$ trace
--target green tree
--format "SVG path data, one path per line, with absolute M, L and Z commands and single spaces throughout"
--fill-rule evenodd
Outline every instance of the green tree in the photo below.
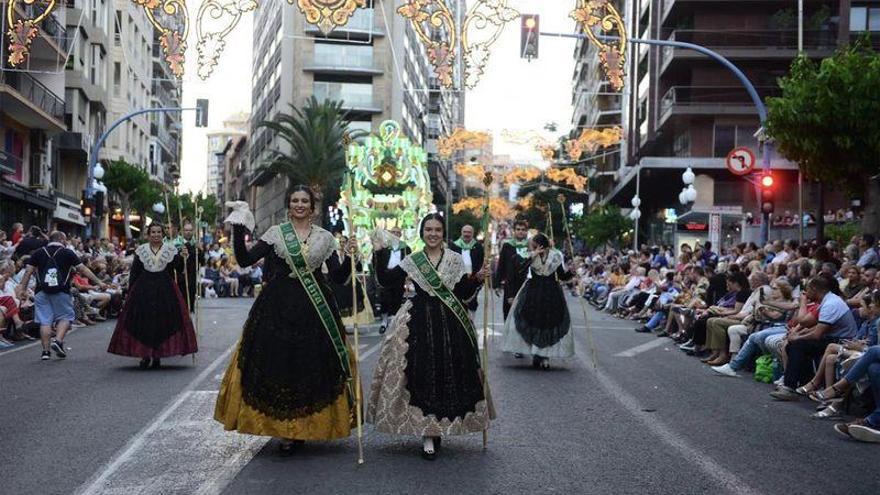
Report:
M 880 56 L 863 40 L 854 45 L 839 49 L 834 56 L 817 63 L 805 57 L 798 58 L 792 65 L 790 75 L 779 80 L 782 97 L 768 99 L 767 130 L 783 156 L 797 163 L 808 178 L 820 181 L 822 186 L 840 187 L 864 199 L 865 211 L 862 228 L 866 232 L 877 232 L 880 227 L 880 185 L 876 179 L 880 166 L 880 101 L 877 94 L 880 87 Z
M 123 211 L 125 235 L 127 240 L 132 240 L 130 217 L 133 207 L 142 213 L 149 209 L 150 205 L 161 199 L 161 189 L 150 178 L 146 171 L 135 165 L 130 164 L 122 160 L 111 161 L 108 166 L 102 181 L 110 193 L 117 196 Z
M 173 211 L 171 216 L 176 222 L 178 216 L 182 216 L 186 220 L 194 221 L 197 217 L 196 208 L 196 202 L 202 211 L 200 217 L 202 221 L 212 226 L 216 224 L 220 211 L 219 204 L 215 195 L 211 194 L 206 195 L 202 191 L 197 194 L 186 193 L 169 197 L 169 202 Z
M 322 220 L 326 213 L 323 208 L 323 197 L 332 189 L 338 189 L 347 170 L 343 137 L 348 131 L 348 126 L 342 106 L 342 102 L 327 100 L 320 102 L 312 96 L 303 108 L 298 108 L 292 105 L 290 114 L 280 113 L 271 121 L 259 122 L 258 127 L 266 127 L 290 147 L 289 153 L 270 149 L 271 156 L 262 166 L 274 174 L 286 177 L 290 182 L 308 185 L 317 198 L 316 211 L 320 211 Z M 352 133 L 353 138 L 358 136 Z
M 619 241 L 628 230 L 632 228 L 632 221 L 623 216 L 618 207 L 611 205 L 604 205 L 574 220 L 572 229 L 589 247 L 594 249 L 609 243 L 619 248 Z

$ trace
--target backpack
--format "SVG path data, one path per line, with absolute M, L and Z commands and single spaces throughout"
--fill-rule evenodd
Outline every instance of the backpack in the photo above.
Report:
M 754 376 L 755 380 L 764 383 L 772 383 L 773 379 L 773 362 L 774 360 L 772 354 L 766 354 L 761 356 L 756 360 Z

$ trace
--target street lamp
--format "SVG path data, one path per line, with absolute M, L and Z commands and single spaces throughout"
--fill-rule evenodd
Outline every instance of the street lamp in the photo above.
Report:
M 695 174 L 689 166 L 682 175 L 682 180 L 685 186 L 679 195 L 679 202 L 683 205 L 687 205 L 694 202 L 697 198 L 697 191 L 694 186 L 695 180 Z
M 639 220 L 641 216 L 641 212 L 639 208 L 641 201 L 637 193 L 631 200 L 631 204 L 633 208 L 628 217 L 634 222 L 634 227 L 633 250 L 638 252 L 638 234 Z
M 93 177 L 98 180 L 102 179 L 105 174 L 105 170 L 101 165 L 100 163 L 96 163 L 96 164 L 93 171 Z
M 165 206 L 161 202 L 157 202 L 152 205 L 152 209 L 157 215 L 161 215 L 164 214 L 165 210 Z

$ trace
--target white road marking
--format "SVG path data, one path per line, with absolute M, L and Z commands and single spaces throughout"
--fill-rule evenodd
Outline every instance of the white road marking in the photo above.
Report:
M 236 343 L 230 347 L 219 356 L 181 391 L 156 417 L 134 436 L 128 442 L 103 468 L 98 470 L 86 483 L 75 492 L 78 495 L 87 495 L 105 493 L 106 483 L 111 477 L 141 450 L 148 438 L 163 426 L 168 418 L 191 396 L 190 392 L 214 372 L 219 366 L 225 362 L 238 344 Z
M 365 352 L 361 353 L 359 356 L 359 362 L 362 362 L 368 357 L 374 353 L 379 349 L 380 349 L 382 345 L 382 341 L 380 341 L 380 342 L 376 344 L 371 348 Z M 363 345 L 362 348 L 366 346 L 367 345 Z
M 621 352 L 614 355 L 617 357 L 633 357 L 637 355 L 648 351 L 655 348 L 662 346 L 669 342 L 664 339 L 657 338 L 646 343 L 642 344 Z

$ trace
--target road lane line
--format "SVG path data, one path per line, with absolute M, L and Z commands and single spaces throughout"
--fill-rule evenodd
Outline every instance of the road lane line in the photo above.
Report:
M 130 459 L 133 455 L 144 443 L 146 438 L 162 426 L 166 419 L 189 397 L 191 392 L 203 381 L 208 377 L 222 364 L 226 361 L 238 344 L 236 342 L 219 356 L 195 378 L 149 423 L 130 439 L 128 443 L 101 469 L 100 469 L 75 492 L 76 495 L 90 495 L 99 493 L 105 481 Z
M 653 340 L 615 354 L 615 357 L 633 357 L 658 347 L 660 347 L 667 343 L 667 340 L 656 338 L 658 339 Z

